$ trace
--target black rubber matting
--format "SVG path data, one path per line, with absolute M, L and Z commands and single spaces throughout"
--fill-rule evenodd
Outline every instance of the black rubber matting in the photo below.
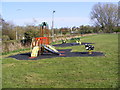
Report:
M 103 56 L 105 55 L 101 52 L 93 52 L 92 54 L 88 54 L 88 52 L 71 52 L 72 49 L 65 49 L 61 50 L 57 50 L 61 53 L 61 55 L 57 55 L 50 53 L 43 53 L 43 55 L 39 55 L 38 57 L 34 58 L 30 58 L 30 53 L 24 53 L 11 56 L 8 56 L 19 60 L 35 60 L 48 58 L 61 57 L 92 57 L 99 56 Z
M 93 43 L 80 43 L 82 44 L 76 43 L 65 43 L 61 44 L 56 44 L 52 46 L 58 47 L 62 47 L 75 46 L 80 45 L 91 44 L 95 44 Z

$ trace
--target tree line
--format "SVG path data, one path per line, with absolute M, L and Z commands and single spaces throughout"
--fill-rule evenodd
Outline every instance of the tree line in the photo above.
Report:
M 70 34 L 68 35 L 74 34 L 78 34 L 95 33 L 107 33 L 120 32 L 119 20 L 119 16 L 118 11 L 119 10 L 118 5 L 109 3 L 106 4 L 102 3 L 98 3 L 94 5 L 90 13 L 90 18 L 93 23 L 93 25 L 92 26 L 88 25 L 81 25 L 78 27 L 74 26 L 70 28 L 68 27 L 62 27 L 58 29 L 56 28 L 54 28 L 54 35 L 56 36 Z M 40 26 L 31 25 L 21 26 L 17 26 L 9 22 L 6 22 L 0 15 L 0 22 L 2 25 L 2 39 L 3 41 L 14 40 L 20 40 L 24 39 L 32 41 L 30 40 L 34 37 L 35 37 L 39 36 L 40 32 Z

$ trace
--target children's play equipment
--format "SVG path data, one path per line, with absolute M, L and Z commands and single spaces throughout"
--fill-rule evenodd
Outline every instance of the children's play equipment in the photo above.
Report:
M 84 43 L 82 42 L 81 44 L 80 37 L 79 38 L 75 38 L 69 39 L 74 43 L 66 43 L 67 39 L 63 39 L 62 42 L 62 44 L 57 44 L 53 46 L 50 45 L 51 41 L 50 34 L 50 32 L 48 28 L 48 24 L 46 22 L 42 22 L 44 23 L 40 24 L 40 33 L 39 35 L 41 36 L 37 37 L 36 37 L 32 39 L 31 47 L 31 51 L 30 53 L 16 54 L 18 55 L 8 56 L 14 58 L 15 58 L 19 60 L 32 60 L 43 59 L 47 58 L 62 57 L 85 57 L 92 56 L 90 57 L 99 56 L 103 56 L 105 55 L 101 52 L 93 52 L 94 48 L 94 46 L 88 44 L 95 44 L 93 43 Z M 73 46 L 77 46 L 75 45 L 85 45 L 85 49 L 89 51 L 87 52 L 72 52 L 71 53 L 72 49 L 64 49 L 56 50 L 54 46 L 58 47 L 62 46 L 61 47 L 71 46 L 69 47 Z M 36 57 L 38 58 L 35 58 Z
M 77 43 L 81 45 L 82 44 L 80 40 L 76 40 L 76 44 Z
M 80 40 L 80 38 L 73 38 L 71 39 L 70 40 L 75 43 L 71 43 L 72 47 L 74 45 L 81 45 L 82 44 Z M 67 39 L 62 39 L 61 42 L 62 40 L 62 44 L 66 44 L 67 43 Z
M 66 40 L 62 40 L 62 44 L 66 43 Z
M 62 46 L 60 47 L 68 46 L 83 45 L 85 46 L 85 49 L 89 52 L 72 52 L 71 53 L 72 49 L 60 49 L 56 50 L 53 46 L 50 45 L 50 38 L 48 34 L 49 30 L 47 33 L 46 31 L 48 30 L 45 25 L 48 25 L 45 23 L 46 22 L 42 23 L 40 31 L 41 33 L 40 32 L 41 37 L 37 37 L 32 39 L 32 41 L 31 45 L 32 49 L 31 53 L 26 53 L 14 55 L 12 56 L 8 56 L 14 58 L 15 58 L 19 60 L 33 60 L 44 59 L 48 58 L 61 57 L 88 57 L 101 56 L 105 56 L 104 53 L 100 52 L 93 52 L 94 48 L 94 46 L 88 44 L 95 44 L 93 43 L 84 43 L 80 44 L 76 41 L 78 43 L 68 43 L 53 45 L 56 46 Z M 30 55 L 31 54 L 31 57 L 29 57 Z M 36 57 L 38 58 L 35 58 Z
M 50 33 L 48 28 L 48 24 L 46 22 L 42 22 L 44 23 L 40 24 L 40 37 L 33 38 L 32 40 L 31 47 L 32 47 L 31 56 L 30 58 L 33 58 L 39 56 L 37 55 L 42 55 L 43 53 L 47 51 L 48 52 L 59 55 L 60 54 L 53 46 L 49 45 L 50 43 Z
M 94 46 L 86 44 L 85 45 L 85 49 L 88 50 L 89 54 L 92 54 L 93 49 L 94 51 Z
M 69 39 L 73 42 L 76 42 L 76 44 L 80 44 L 81 45 L 82 44 L 80 40 L 80 36 L 79 38 L 75 38 Z

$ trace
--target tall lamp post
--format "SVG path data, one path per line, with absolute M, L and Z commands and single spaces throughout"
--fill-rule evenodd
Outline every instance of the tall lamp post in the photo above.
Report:
M 53 11 L 52 14 L 52 42 L 54 38 L 54 15 L 55 11 Z
M 16 28 L 16 40 L 18 40 L 18 36 L 17 27 Z M 21 11 L 23 9 L 18 9 L 15 11 Z

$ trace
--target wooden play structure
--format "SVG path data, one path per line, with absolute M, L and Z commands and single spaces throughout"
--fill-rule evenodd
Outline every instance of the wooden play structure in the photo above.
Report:
M 33 38 L 32 41 L 31 46 L 32 50 L 31 53 L 31 57 L 29 58 L 33 58 L 38 56 L 39 55 L 43 54 L 43 52 L 47 51 L 48 52 L 55 53 L 53 54 L 58 54 L 59 56 L 59 53 L 54 47 L 49 45 L 50 43 L 50 32 L 48 28 L 48 24 L 46 22 L 42 22 L 44 23 L 40 24 L 40 37 Z
M 40 37 L 35 39 L 38 39 L 36 40 L 40 39 L 41 40 L 41 44 L 47 43 L 45 44 L 50 44 L 50 33 L 48 25 L 46 22 L 42 22 L 44 23 L 40 24 Z

